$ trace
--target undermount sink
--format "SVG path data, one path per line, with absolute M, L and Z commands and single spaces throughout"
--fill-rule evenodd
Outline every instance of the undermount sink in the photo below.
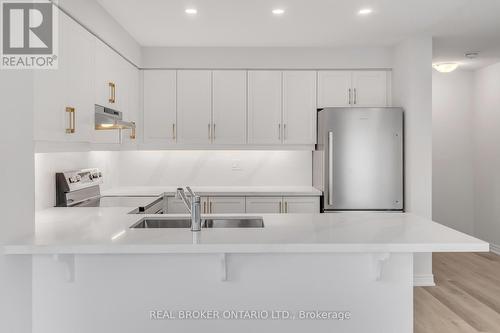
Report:
M 220 219 L 208 219 L 203 222 L 203 227 L 208 228 L 264 228 L 263 218 L 222 218 Z
M 264 228 L 264 223 L 262 218 L 257 218 L 253 217 L 251 218 L 224 218 L 206 219 L 202 221 L 202 227 L 205 228 Z M 178 219 L 171 219 L 163 217 L 161 218 L 143 218 L 129 228 L 138 229 L 172 228 L 191 228 L 191 219 L 187 218 Z

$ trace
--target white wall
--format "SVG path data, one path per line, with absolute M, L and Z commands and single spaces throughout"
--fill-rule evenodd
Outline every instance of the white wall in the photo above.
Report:
M 0 190 L 0 210 L 2 214 L 0 220 L 0 332 L 25 333 L 31 332 L 32 266 L 31 256 L 2 256 L 1 245 L 19 238 L 31 235 L 34 230 L 34 197 L 33 193 L 34 185 L 33 156 L 33 79 L 32 72 L 25 70 L 0 70 L 0 96 L 2 121 L 0 121 L 0 172 L 2 179 Z
M 407 211 L 427 218 L 432 218 L 432 66 L 432 37 L 416 37 L 402 42 L 395 46 L 394 52 L 393 83 L 393 105 L 402 106 L 405 110 L 405 203 Z M 417 280 L 415 284 L 432 284 L 432 254 L 415 255 L 415 275 Z
M 473 234 L 474 230 L 474 156 L 473 139 L 474 133 L 473 118 L 473 92 L 474 88 L 473 81 L 474 75 L 472 71 L 457 70 L 451 73 L 440 73 L 433 70 L 433 192 L 433 220 L 466 233 Z
M 135 151 L 137 152 L 121 152 L 119 158 L 119 164 L 122 169 L 120 173 L 119 181 L 120 185 L 128 186 L 153 185 L 191 185 L 206 186 L 210 185 L 231 186 L 242 186 L 246 185 L 257 186 L 312 186 L 312 152 L 308 151 Z M 232 170 L 235 164 L 239 165 L 239 170 Z
M 139 67 L 141 64 L 141 58 L 142 54 L 140 45 L 133 38 L 103 7 L 98 4 L 96 0 L 54 0 L 62 9 L 66 11 L 94 33 Z
M 475 75 L 474 104 L 474 124 L 475 130 L 474 141 L 475 201 L 475 236 L 497 245 L 496 251 L 500 250 L 500 203 L 500 64 L 496 64 L 477 71 Z
M 35 189 L 36 206 L 37 210 L 53 207 L 55 203 L 55 172 L 94 167 L 101 168 L 105 178 L 103 189 L 119 186 L 174 186 L 187 185 L 210 186 L 312 186 L 312 153 L 308 151 L 125 151 L 119 152 L 95 151 L 93 152 L 59 153 L 40 153 L 35 155 L 36 184 Z
M 268 47 L 151 47 L 143 49 L 143 68 L 243 68 L 247 69 L 258 68 L 266 69 L 271 68 L 332 68 L 336 69 L 349 68 L 392 68 L 392 48 L 371 47 L 334 48 Z

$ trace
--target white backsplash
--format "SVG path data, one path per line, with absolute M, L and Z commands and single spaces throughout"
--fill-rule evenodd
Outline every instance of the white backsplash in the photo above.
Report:
M 119 186 L 178 186 L 182 185 L 205 186 L 312 186 L 312 151 L 225 151 L 138 151 L 104 152 L 54 153 L 35 154 L 35 179 L 36 183 L 35 200 L 37 210 L 55 206 L 55 172 L 91 167 L 97 167 L 101 169 L 105 178 L 103 189 Z

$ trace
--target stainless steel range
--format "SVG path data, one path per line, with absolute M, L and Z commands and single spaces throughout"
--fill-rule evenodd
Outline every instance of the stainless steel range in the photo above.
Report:
M 95 168 L 85 169 L 56 173 L 56 207 L 139 207 L 135 210 L 142 211 L 146 211 L 154 213 L 163 213 L 163 195 L 158 197 L 150 196 L 102 196 L 100 193 L 100 186 L 103 182 L 103 174 L 99 169 Z

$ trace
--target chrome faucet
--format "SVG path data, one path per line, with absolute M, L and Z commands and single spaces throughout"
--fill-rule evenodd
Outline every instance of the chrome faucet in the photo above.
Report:
M 191 231 L 196 232 L 201 230 L 201 198 L 193 192 L 189 186 L 187 186 L 186 189 L 189 195 L 190 199 L 187 197 L 185 192 L 183 188 L 177 188 L 176 197 L 177 199 L 181 199 L 183 201 L 191 215 Z

